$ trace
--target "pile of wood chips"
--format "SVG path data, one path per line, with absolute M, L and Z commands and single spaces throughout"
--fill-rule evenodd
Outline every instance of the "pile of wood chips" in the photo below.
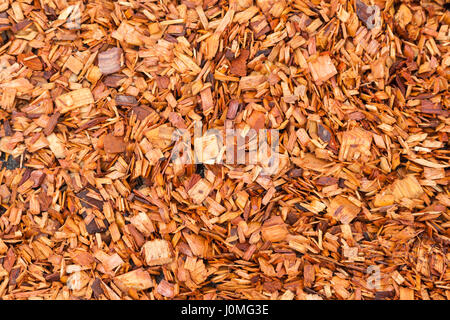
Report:
M 0 201 L 0 299 L 450 299 L 449 246 L 450 242 L 449 149 L 450 14 L 446 0 L 229 0 L 92 0 L 0 0 Z M 208 139 L 201 141 L 214 157 L 210 164 L 185 164 L 171 160 L 175 128 L 194 132 L 194 121 L 201 121 L 203 128 L 275 129 L 279 131 L 280 163 L 273 175 L 262 175 L 259 164 L 220 164 L 213 161 L 219 150 Z

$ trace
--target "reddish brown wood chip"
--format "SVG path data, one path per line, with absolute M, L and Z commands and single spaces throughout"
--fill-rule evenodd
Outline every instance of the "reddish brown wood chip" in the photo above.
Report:
M 152 284 L 151 278 L 148 272 L 141 268 L 118 276 L 114 277 L 114 283 L 122 290 L 126 292 L 130 289 L 143 290 L 153 287 L 153 282 Z
M 236 116 L 239 106 L 239 101 L 236 99 L 232 99 L 231 101 L 230 99 L 229 106 L 227 112 L 227 119 L 233 120 Z
M 122 52 L 122 49 L 118 48 L 112 48 L 110 49 L 105 51 L 98 54 L 98 65 L 102 74 L 111 74 L 119 71 L 121 67 L 120 64 Z
M 257 111 L 253 111 L 249 118 L 247 120 L 247 124 L 252 128 L 256 130 L 259 130 L 264 128 L 266 117 L 263 112 Z
M 380 9 L 379 7 L 375 5 L 371 6 L 366 5 L 365 3 L 359 0 L 356 0 L 356 13 L 359 19 L 361 19 L 369 30 L 381 25 Z
M 450 214 L 449 116 L 450 18 L 447 0 L 398 1 L 370 0 L 204 0 L 125 1 L 0 0 L 0 300 L 286 300 L 450 300 Z
M 132 96 L 121 95 L 117 95 L 115 99 L 117 105 L 124 106 L 137 106 L 138 103 L 136 98 Z
M 321 55 L 309 63 L 309 66 L 313 80 L 320 84 L 328 80 L 333 76 L 337 74 L 337 71 L 329 55 Z
M 21 53 L 23 54 L 19 54 L 17 58 L 19 62 L 20 62 L 29 68 L 33 70 L 38 71 L 42 70 L 43 68 L 42 62 L 40 61 L 39 57 L 34 54 L 30 53 L 29 54 L 25 54 Z
M 50 135 L 54 130 L 58 122 L 58 120 L 61 114 L 59 112 L 55 112 L 49 119 L 47 125 L 44 129 L 43 131 L 45 135 Z
M 146 242 L 143 247 L 146 263 L 150 266 L 161 265 L 169 263 L 172 261 L 172 254 L 170 246 L 168 242 L 164 240 L 160 240 L 156 239 L 151 241 Z
M 127 144 L 124 141 L 122 137 L 117 137 L 112 134 L 107 134 L 109 135 L 106 135 L 103 142 L 104 144 L 104 148 L 107 153 L 117 153 L 124 152 L 126 149 Z
M 162 280 L 158 285 L 156 290 L 157 290 L 158 293 L 165 297 L 169 298 L 173 298 L 175 294 L 174 289 L 174 285 L 170 283 L 165 280 Z
M 120 84 L 123 83 L 126 76 L 122 75 L 109 75 L 111 76 L 106 76 L 103 80 L 104 84 L 108 87 L 112 87 L 117 88 L 115 87 L 120 87 Z
M 431 101 L 426 100 L 422 100 L 421 107 L 421 111 L 424 113 L 431 114 L 435 114 L 442 115 L 447 114 L 450 112 L 447 110 L 443 110 L 441 105 L 439 104 L 432 103 Z
M 249 50 L 243 49 L 245 50 L 242 50 L 237 58 L 232 60 L 231 65 L 230 72 L 239 76 L 246 76 L 247 74 L 247 60 L 249 56 Z
M 279 217 L 273 217 L 265 222 L 263 225 L 261 230 L 264 240 L 274 242 L 278 242 L 283 240 L 287 237 L 288 233 L 288 231 L 285 224 L 281 218 Z
M 148 106 L 142 105 L 140 106 L 134 106 L 132 109 L 132 111 L 135 115 L 136 114 L 138 120 L 143 120 L 148 116 L 150 115 L 155 111 Z

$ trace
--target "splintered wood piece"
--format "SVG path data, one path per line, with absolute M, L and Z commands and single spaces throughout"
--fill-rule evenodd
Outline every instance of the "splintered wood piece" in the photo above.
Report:
M 194 140 L 195 155 L 197 160 L 201 163 L 210 164 L 214 164 L 216 159 L 219 154 L 220 150 L 219 142 L 217 136 L 213 134 L 209 134 L 198 138 Z
M 194 203 L 199 204 L 203 202 L 208 196 L 212 189 L 212 185 L 206 180 L 204 179 L 200 179 L 197 183 L 188 190 L 188 195 L 190 196 Z
M 304 283 L 306 287 L 312 287 L 314 283 L 315 277 L 315 275 L 314 266 L 310 264 L 306 264 L 304 267 Z
M 186 125 L 183 119 L 178 113 L 172 112 L 169 115 L 169 120 L 173 126 L 179 129 L 187 129 Z
M 208 208 L 211 213 L 216 216 L 217 216 L 225 212 L 226 210 L 226 208 L 221 205 L 213 199 L 209 197 L 205 200 L 208 205 Z
M 138 103 L 136 98 L 132 96 L 122 95 L 117 95 L 115 99 L 117 105 L 124 106 L 137 106 Z
M 366 5 L 365 3 L 359 0 L 356 0 L 356 13 L 359 19 L 363 21 L 367 28 L 370 30 L 376 27 L 381 25 L 381 22 L 380 11 L 379 7 L 375 5 L 371 6 Z
M 6 253 L 8 251 L 8 247 L 6 245 L 3 240 L 0 239 L 0 254 L 2 254 L 2 255 Z
M 256 90 L 258 86 L 265 82 L 267 78 L 263 75 L 249 75 L 251 76 L 247 76 L 240 78 L 240 80 L 239 85 L 242 90 Z
M 140 290 L 144 290 L 153 287 L 153 283 L 149 273 L 140 267 L 139 269 L 134 270 L 124 274 L 114 277 L 114 282 L 122 291 L 126 292 L 130 289 Z
M 337 74 L 337 71 L 329 55 L 320 55 L 315 59 L 308 64 L 310 69 L 310 71 L 314 81 L 319 84 L 321 84 Z
M 344 132 L 342 136 L 342 141 L 339 152 L 339 161 L 351 161 L 358 160 L 367 161 L 371 154 L 370 149 L 372 141 L 372 135 L 368 132 L 363 129 L 357 127 L 349 131 Z
M 401 4 L 398 10 L 395 15 L 395 21 L 403 28 L 405 28 L 412 20 L 412 16 L 413 18 L 411 11 L 406 4 Z
M 145 257 L 146 264 L 149 266 L 163 265 L 171 262 L 173 258 L 172 249 L 171 251 L 170 243 L 164 240 L 158 239 L 150 241 L 145 243 L 142 249 Z
M 148 117 L 153 117 L 157 118 L 158 117 L 155 111 L 149 107 L 147 106 L 141 105 L 143 106 L 133 106 L 132 111 L 132 113 L 136 114 L 138 120 L 142 121 L 143 120 Z
M 394 203 L 395 199 L 394 195 L 390 194 L 386 194 L 382 193 L 384 194 L 377 194 L 374 201 L 374 206 L 377 207 L 382 207 L 391 205 Z
M 55 102 L 57 109 L 60 113 L 65 113 L 70 111 L 81 107 L 87 105 L 94 103 L 94 99 L 91 90 L 88 88 L 81 89 L 75 90 L 59 96 L 56 98 Z
M 252 128 L 256 130 L 259 130 L 264 128 L 265 120 L 266 122 L 266 117 L 264 113 L 259 111 L 253 111 L 249 118 L 247 120 L 247 124 Z
M 46 137 L 49 143 L 49 147 L 57 159 L 58 158 L 65 158 L 66 152 L 65 146 L 55 133 L 53 133 Z
M 123 139 L 122 137 L 117 137 L 112 134 L 107 134 L 109 135 L 106 135 L 103 142 L 105 151 L 108 153 L 118 153 L 123 152 L 126 150 L 127 144 Z
M 261 10 L 266 14 L 270 14 L 274 16 L 275 17 L 279 17 L 285 8 L 287 4 L 285 0 L 257 0 L 256 3 Z
M 239 106 L 239 101 L 236 99 L 231 99 L 229 103 L 229 107 L 227 111 L 227 119 L 233 120 L 234 119 L 235 119 Z
M 346 198 L 340 195 L 333 198 L 330 203 L 327 209 L 328 214 L 329 214 L 333 217 L 339 221 L 344 224 L 349 224 L 358 214 L 361 210 L 360 208 Z
M 249 56 L 249 50 L 246 50 L 246 49 L 241 51 L 239 56 L 231 62 L 231 65 L 230 72 L 239 76 L 243 77 L 247 75 L 247 60 Z
M 401 287 L 400 288 L 400 300 L 414 300 L 414 290 L 409 288 Z
M 17 59 L 24 65 L 33 70 L 38 71 L 39 71 L 43 69 L 43 65 L 41 61 L 38 56 L 32 53 L 22 53 L 18 55 Z
M 182 232 L 193 254 L 202 258 L 206 258 L 208 257 L 209 247 L 208 241 L 204 238 L 198 235 L 194 234 L 190 234 L 186 232 Z
M 270 31 L 270 27 L 267 21 L 264 17 L 265 16 L 258 16 L 251 20 L 250 26 L 253 31 L 254 35 L 255 33 L 255 38 L 258 38 L 266 34 Z
M 133 216 L 130 220 L 133 225 L 145 236 L 149 237 L 151 233 L 155 231 L 155 229 L 152 222 L 146 213 L 140 211 L 137 215 Z
M 266 0 L 64 1 L 0 0 L 0 300 L 40 299 L 45 300 L 315 300 L 450 299 L 449 274 L 450 201 L 449 123 L 450 17 L 447 1 L 321 0 L 308 1 Z
M 209 114 L 213 111 L 214 106 L 213 104 L 213 100 L 211 92 L 211 88 L 208 88 L 201 91 L 200 90 L 200 95 L 202 104 L 203 112 L 205 116 Z
M 443 168 L 424 168 L 424 176 L 426 179 L 435 180 L 440 179 L 444 179 L 446 175 L 445 174 L 445 169 Z
M 114 73 L 120 71 L 121 67 L 121 63 L 122 49 L 118 48 L 112 48 L 110 49 L 105 51 L 98 54 L 98 66 L 102 74 L 106 75 Z
M 75 74 L 79 74 L 83 68 L 84 65 L 83 64 L 80 60 L 72 56 L 70 56 L 67 60 L 65 64 L 65 67 L 72 71 Z
M 14 88 L 6 88 L 1 91 L 2 93 L 2 97 L 0 101 L 0 107 L 6 110 L 10 110 L 13 108 L 15 99 L 16 97 L 17 90 Z
M 410 175 L 405 178 L 395 181 L 392 186 L 392 192 L 396 201 L 400 201 L 405 198 L 412 199 L 416 199 L 420 197 L 424 192 L 422 187 L 414 175 Z
M 53 132 L 58 122 L 58 120 L 61 114 L 59 112 L 55 112 L 49 119 L 48 122 L 43 131 L 44 134 L 48 136 L 49 135 Z
M 100 261 L 104 267 L 105 271 L 110 272 L 114 271 L 117 267 L 121 266 L 124 262 L 120 256 L 116 253 L 109 255 L 101 251 L 96 251 L 98 252 L 94 255 L 96 259 Z
M 173 298 L 175 295 L 174 285 L 170 283 L 165 280 L 162 280 L 158 285 L 156 290 L 157 290 L 158 293 L 165 297 L 169 298 Z
M 163 149 L 167 147 L 171 144 L 172 144 L 173 134 L 175 130 L 175 128 L 170 127 L 166 125 L 163 125 L 153 129 L 146 132 L 145 131 L 145 135 L 151 144 L 155 147 L 160 148 L 158 149 Z
M 281 218 L 277 216 L 278 217 L 273 217 L 265 222 L 262 227 L 261 230 L 262 236 L 264 240 L 274 242 L 278 242 L 282 241 L 287 237 L 288 233 L 288 231 L 286 225 Z

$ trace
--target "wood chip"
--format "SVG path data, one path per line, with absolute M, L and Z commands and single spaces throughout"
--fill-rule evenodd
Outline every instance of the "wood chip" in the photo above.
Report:
M 353 203 L 347 199 L 341 196 L 335 196 L 330 203 L 327 210 L 330 215 L 344 224 L 348 224 L 357 216 L 361 209 Z
M 56 98 L 55 102 L 57 109 L 57 111 L 61 113 L 65 113 L 83 106 L 94 103 L 93 96 L 91 90 L 87 88 L 75 90 L 65 94 L 61 95 Z
M 156 240 L 149 241 L 144 244 L 143 248 L 146 264 L 150 266 L 163 265 L 172 262 L 172 254 L 171 250 L 170 245 L 166 240 Z
M 449 102 L 450 37 L 448 1 L 291 0 L 75 1 L 0 1 L 0 300 L 40 299 L 47 300 L 396 300 L 446 300 L 450 299 L 449 246 L 450 229 Z
M 330 56 L 326 55 L 321 55 L 315 59 L 311 62 L 309 62 L 309 66 L 313 80 L 320 84 L 321 84 L 337 74 L 337 70 L 331 60 Z
M 120 62 L 121 62 L 122 49 L 118 48 L 112 48 L 110 49 L 105 51 L 98 54 L 98 67 L 99 67 L 102 74 L 106 75 L 114 73 L 120 71 L 121 66 Z
M 124 142 L 123 138 L 114 136 L 113 134 L 109 134 L 107 135 L 106 135 L 103 141 L 105 151 L 108 153 L 117 153 L 124 152 L 126 149 L 127 144 Z
M 140 290 L 144 290 L 153 287 L 153 283 L 149 273 L 141 268 L 118 276 L 114 277 L 114 283 L 122 290 L 126 292 L 130 289 Z

